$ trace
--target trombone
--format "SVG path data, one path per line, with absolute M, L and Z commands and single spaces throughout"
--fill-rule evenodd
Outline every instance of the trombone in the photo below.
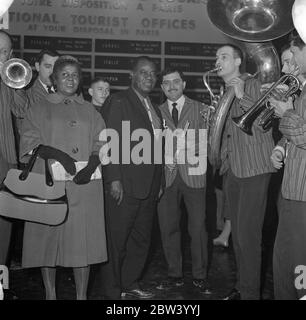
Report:
M 252 107 L 241 116 L 232 118 L 235 124 L 243 131 L 249 135 L 252 135 L 252 127 L 255 119 L 259 118 L 258 125 L 260 127 L 265 131 L 269 130 L 271 127 L 273 118 L 275 118 L 274 109 L 270 105 L 268 98 L 275 97 L 279 100 L 285 101 L 299 89 L 300 85 L 299 80 L 294 75 L 290 74 L 285 74 L 266 91 Z M 278 90 L 277 87 L 283 84 L 287 84 L 288 88 L 287 90 Z M 266 109 L 266 111 L 259 117 L 259 115 Z

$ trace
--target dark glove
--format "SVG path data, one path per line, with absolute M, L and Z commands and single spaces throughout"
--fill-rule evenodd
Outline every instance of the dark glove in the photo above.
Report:
M 95 171 L 96 169 L 100 164 L 100 160 L 98 155 L 91 155 L 89 158 L 87 166 L 80 170 L 73 179 L 73 181 L 77 184 L 86 184 L 90 182 L 91 176 Z
M 50 146 L 40 145 L 38 148 L 38 155 L 45 160 L 52 159 L 56 160 L 62 164 L 65 169 L 70 175 L 74 175 L 76 173 L 75 160 L 66 153 L 58 149 L 54 148 Z

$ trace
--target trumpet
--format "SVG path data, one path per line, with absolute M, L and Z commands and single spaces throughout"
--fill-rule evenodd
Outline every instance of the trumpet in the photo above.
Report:
M 23 88 L 29 84 L 32 78 L 32 70 L 29 64 L 24 60 L 17 58 L 12 58 L 3 63 L 0 67 L 1 70 L 0 75 L 2 79 L 3 82 L 8 86 L 14 89 L 19 89 Z
M 285 101 L 299 89 L 300 85 L 299 80 L 294 75 L 290 74 L 285 74 L 267 90 L 255 104 L 246 112 L 241 116 L 232 118 L 235 124 L 243 131 L 249 135 L 253 135 L 252 132 L 252 127 L 254 122 L 259 116 L 258 125 L 260 127 L 265 131 L 269 130 L 271 128 L 273 119 L 276 118 L 274 111 L 269 102 L 269 98 L 274 97 L 279 100 Z M 287 89 L 282 90 L 278 90 L 277 87 L 281 85 L 286 85 Z M 261 116 L 260 115 L 263 111 L 263 114 Z

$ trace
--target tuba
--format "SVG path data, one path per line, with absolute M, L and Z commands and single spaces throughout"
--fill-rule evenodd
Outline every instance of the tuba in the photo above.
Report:
M 262 84 L 274 82 L 280 78 L 280 64 L 278 54 L 276 50 L 270 41 L 284 35 L 293 29 L 293 24 L 291 14 L 291 10 L 294 0 L 281 1 L 277 0 L 207 0 L 207 10 L 208 16 L 212 23 L 222 32 L 230 37 L 241 41 L 242 48 L 254 62 L 257 69 L 253 77 L 258 77 Z M 210 162 L 215 168 L 221 166 L 220 153 L 221 141 L 224 124 L 235 95 L 233 88 L 229 88 L 220 100 L 216 111 L 213 116 L 212 123 L 209 135 L 209 146 L 208 155 Z M 247 79 L 251 75 L 243 74 L 242 79 Z
M 2 79 L 3 82 L 8 86 L 15 89 L 19 89 L 23 88 L 29 84 L 32 78 L 32 70 L 29 64 L 24 60 L 17 58 L 13 58 L 8 60 L 2 64 L 1 69 L 0 75 Z

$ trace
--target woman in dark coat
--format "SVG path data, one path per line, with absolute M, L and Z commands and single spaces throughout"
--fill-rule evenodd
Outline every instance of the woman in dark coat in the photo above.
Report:
M 24 234 L 23 256 L 22 261 L 23 267 L 41 267 L 46 293 L 46 299 L 56 299 L 55 282 L 56 266 L 73 267 L 76 286 L 76 293 L 77 299 L 86 299 L 90 265 L 103 262 L 107 260 L 104 220 L 103 195 L 103 187 L 101 178 L 93 179 L 92 173 L 98 173 L 100 162 L 98 156 L 101 145 L 99 138 L 100 132 L 106 127 L 102 118 L 91 104 L 87 102 L 77 93 L 80 85 L 81 69 L 76 59 L 70 56 L 63 56 L 56 61 L 52 77 L 58 92 L 49 95 L 43 100 L 31 107 L 24 122 L 21 140 L 21 157 L 25 156 L 34 149 L 38 147 L 38 153 L 40 157 L 37 161 L 33 170 L 44 172 L 44 159 L 52 159 L 49 164 L 56 160 L 61 163 L 66 170 L 74 178 L 65 182 L 69 208 L 68 217 L 64 223 L 58 226 L 50 226 L 34 223 L 26 222 Z M 88 161 L 86 166 L 76 174 L 76 169 L 79 161 Z

